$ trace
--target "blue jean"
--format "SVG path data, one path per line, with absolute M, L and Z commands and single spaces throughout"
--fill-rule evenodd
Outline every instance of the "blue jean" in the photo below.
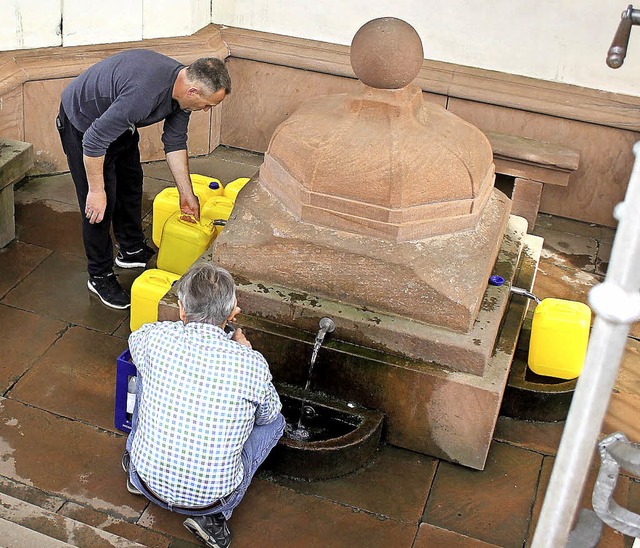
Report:
M 244 470 L 243 478 L 240 484 L 228 495 L 220 499 L 220 503 L 204 508 L 188 508 L 171 506 L 150 492 L 140 480 L 133 463 L 130 464 L 129 473 L 130 479 L 134 486 L 144 494 L 150 501 L 163 508 L 182 514 L 194 516 L 209 515 L 222 513 L 226 519 L 230 518 L 234 509 L 242 500 L 258 467 L 262 464 L 283 434 L 285 423 L 284 417 L 279 413 L 274 421 L 265 425 L 255 425 L 242 449 L 241 458 Z M 127 441 L 127 450 L 129 450 L 137 427 L 136 414 L 134 411 L 134 418 L 131 432 Z

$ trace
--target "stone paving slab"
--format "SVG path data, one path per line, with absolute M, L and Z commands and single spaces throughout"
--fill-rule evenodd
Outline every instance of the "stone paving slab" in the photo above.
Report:
M 564 421 L 560 422 L 534 422 L 519 420 L 504 416 L 500 416 L 497 422 L 493 440 L 501 441 L 525 449 L 532 450 L 547 455 L 556 455 L 564 427 Z
M 598 243 L 596 239 L 589 237 L 567 233 L 562 233 L 544 228 L 540 228 L 535 231 L 537 235 L 543 237 L 545 242 L 542 257 L 552 257 L 556 265 L 563 267 L 570 267 L 588 272 L 595 272 L 595 267 L 598 248 Z
M 593 286 L 602 282 L 602 278 L 591 273 L 571 268 L 566 268 L 556 265 L 554 259 L 555 258 L 543 255 L 540 260 L 539 267 L 533 289 L 533 293 L 540 299 L 550 297 L 588 303 L 588 294 Z
M 126 343 L 121 339 L 80 327 L 71 327 L 20 380 L 10 392 L 11 397 L 59 415 L 83 421 L 101 428 L 118 432 L 114 426 L 114 411 L 116 368 L 116 357 L 126 349 Z
M 303 495 L 287 488 L 257 478 L 250 487 L 242 503 L 238 506 L 228 523 L 235 537 L 232 546 L 242 547 L 275 546 L 297 546 L 307 548 L 323 547 L 342 548 L 365 547 L 369 548 L 388 547 L 407 548 L 411 546 L 417 530 L 417 524 L 408 524 L 369 513 L 357 508 L 335 503 L 316 496 Z M 179 538 L 192 538 L 182 524 L 184 517 L 150 506 L 139 521 L 141 525 L 160 530 Z
M 77 205 L 71 205 L 55 201 L 38 201 L 31 203 L 16 204 L 16 227 L 17 237 L 20 241 L 40 246 L 55 251 L 70 253 L 79 257 L 85 257 L 81 233 L 81 216 Z
M 39 201 L 55 201 L 64 203 L 73 206 L 78 210 L 77 197 L 74 185 L 70 173 L 64 173 L 50 176 L 32 177 L 23 183 L 16 185 L 15 192 L 15 200 L 16 204 L 20 204 L 31 203 Z
M 419 530 L 412 548 L 433 548 L 437 547 L 456 548 L 485 548 L 494 547 L 497 545 L 488 543 L 451 531 L 446 530 L 426 523 L 421 523 Z
M 146 506 L 146 501 L 127 492 L 120 459 L 124 446 L 124 439 L 86 424 L 61 417 L 7 398 L 0 400 L 0 453 L 4 456 L 0 461 L 0 475 L 50 494 L 105 512 L 122 519 L 137 520 Z
M 0 271 L 2 274 L 0 277 L 0 299 L 5 296 L 8 291 L 14 287 L 27 275 L 52 253 L 51 250 L 14 240 L 8 245 L 0 250 Z
M 84 258 L 64 253 L 54 252 L 3 298 L 4 303 L 47 316 L 107 333 L 111 333 L 119 327 L 123 319 L 128 316 L 128 312 L 105 307 L 96 296 L 87 290 L 86 262 Z M 123 286 L 129 288 L 137 272 L 132 269 L 119 278 Z
M 437 466 L 437 460 L 421 454 L 387 445 L 383 445 L 372 462 L 365 468 L 347 476 L 328 480 L 309 482 L 290 480 L 278 477 L 272 479 L 277 483 L 303 494 L 314 495 L 343 504 L 359 508 L 382 516 L 413 523 L 419 522 Z
M 0 304 L 0 332 L 2 336 L 2 358 L 0 362 L 0 394 L 2 394 L 18 380 L 56 340 L 69 325 L 63 322 Z
M 555 460 L 553 457 L 545 457 L 542 465 L 539 483 L 538 494 L 536 498 L 532 516 L 531 539 L 533 539 L 533 533 L 539 519 L 544 499 L 544 495 L 547 489 Z M 591 502 L 591 498 L 595 481 L 597 477 L 599 466 L 599 459 L 594 459 L 585 482 L 581 500 L 578 506 L 578 510 L 584 508 L 592 510 Z M 603 528 L 603 534 L 596 548 L 622 548 L 624 545 L 624 535 L 612 529 L 605 525 Z M 616 502 L 624 507 L 627 507 L 629 494 L 629 480 L 626 476 L 621 476 L 615 489 L 614 494 Z
M 486 466 L 483 472 L 479 473 L 460 466 L 442 462 L 439 467 L 423 517 L 424 522 L 505 548 L 521 548 L 527 537 L 530 524 L 530 511 L 535 498 L 539 474 L 542 463 L 542 455 L 500 443 L 494 442 L 489 453 Z

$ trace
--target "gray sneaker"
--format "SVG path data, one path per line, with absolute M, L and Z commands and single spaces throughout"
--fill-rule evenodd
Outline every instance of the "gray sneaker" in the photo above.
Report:
M 196 516 L 190 517 L 184 521 L 184 526 L 204 543 L 207 547 L 214 548 L 227 548 L 231 545 L 232 534 L 222 513 L 204 516 Z

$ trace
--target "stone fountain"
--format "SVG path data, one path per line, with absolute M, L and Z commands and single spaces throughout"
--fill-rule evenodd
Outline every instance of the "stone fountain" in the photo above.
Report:
M 205 257 L 230 270 L 239 285 L 238 298 L 245 313 L 242 322 L 256 348 L 265 354 L 277 382 L 303 385 L 314 334 L 320 317 L 332 317 L 337 328 L 318 357 L 313 389 L 387 414 L 383 438 L 395 445 L 479 469 L 483 469 L 528 300 L 510 298 L 509 285 L 532 287 L 542 240 L 526 234 L 526 220 L 510 215 L 511 200 L 494 188 L 494 168 L 491 145 L 481 131 L 442 108 L 424 100 L 421 89 L 412 84 L 423 64 L 422 42 L 412 26 L 396 18 L 371 20 L 356 33 L 351 46 L 351 64 L 360 84 L 352 93 L 319 97 L 306 102 L 275 130 L 258 175 L 240 193 L 230 220 Z M 172 318 L 168 299 L 160 305 L 159 318 Z M 502 286 L 487 285 L 491 274 L 498 274 L 508 282 Z

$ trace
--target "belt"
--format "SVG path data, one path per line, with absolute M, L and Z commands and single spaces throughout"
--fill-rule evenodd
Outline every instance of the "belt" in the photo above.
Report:
M 155 498 L 164 504 L 168 505 L 170 509 L 175 508 L 185 510 L 206 511 L 222 505 L 225 503 L 224 499 L 219 499 L 209 504 L 202 506 L 188 506 L 178 505 L 172 504 L 166 501 L 151 489 L 137 473 L 135 472 L 141 484 L 146 491 Z

